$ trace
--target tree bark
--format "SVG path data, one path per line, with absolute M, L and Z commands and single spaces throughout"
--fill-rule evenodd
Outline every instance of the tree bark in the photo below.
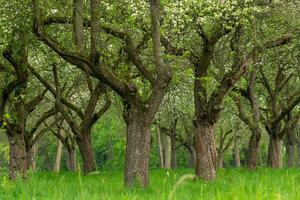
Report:
M 164 134 L 163 141 L 163 152 L 164 164 L 164 168 L 166 169 L 170 169 L 171 167 L 171 139 L 168 135 Z
M 9 145 L 10 150 L 9 153 L 10 157 L 8 158 L 10 159 L 9 164 L 9 176 L 11 180 L 15 180 L 19 175 L 21 175 L 23 179 L 27 177 L 27 161 L 26 148 L 24 136 L 22 133 L 12 132 L 10 131 L 12 130 L 7 130 L 7 134 Z
M 33 158 L 33 147 L 29 146 L 31 147 L 26 147 L 26 157 L 27 161 L 26 159 L 27 165 L 27 170 L 30 170 L 32 168 Z
M 126 144 L 125 165 L 125 187 L 138 186 L 147 187 L 149 184 L 149 172 L 148 167 L 150 152 L 150 129 L 151 125 L 148 121 L 144 113 L 142 112 L 135 111 L 131 110 L 127 110 L 127 115 L 125 119 L 127 126 L 126 140 L 127 140 Z
M 185 145 L 189 152 L 189 167 L 193 168 L 195 167 L 196 159 L 196 152 L 193 146 L 193 145 L 188 144 L 186 145 Z
M 55 160 L 54 164 L 53 169 L 54 172 L 58 172 L 60 171 L 60 167 L 62 152 L 62 148 L 63 146 L 60 140 L 58 140 L 57 144 L 56 153 Z
M 281 149 L 281 139 L 277 137 L 270 137 L 268 151 L 268 158 L 267 162 L 268 166 L 274 168 L 278 168 L 282 167 Z
M 32 158 L 31 167 L 32 171 L 36 171 L 37 168 L 36 163 L 36 155 L 38 150 L 38 146 L 37 145 L 33 145 L 32 150 Z
M 32 145 L 30 145 L 26 147 L 27 164 L 27 169 L 29 170 L 31 169 L 32 171 L 36 171 L 36 161 L 35 163 L 37 149 L 36 145 L 30 146 Z
M 286 143 L 287 151 L 287 163 L 288 167 L 294 167 L 295 161 L 295 141 L 294 131 L 293 133 L 294 126 L 288 122 L 285 123 L 289 123 L 288 127 L 287 128 L 287 145 Z M 289 121 L 292 117 L 290 113 L 288 116 Z
M 259 150 L 259 146 L 260 136 L 261 136 L 260 132 L 255 131 L 253 130 L 251 135 L 250 138 L 248 146 L 247 154 L 248 158 L 246 159 L 247 163 L 247 167 L 250 169 L 256 169 L 257 165 L 258 156 Z
M 240 137 L 239 139 L 238 137 L 234 139 L 234 161 L 235 167 L 239 168 L 241 166 L 240 157 L 240 146 L 239 148 Z
M 298 153 L 297 157 L 298 155 L 298 163 L 297 164 L 299 168 L 300 166 L 300 144 L 299 141 L 297 147 Z
M 176 149 L 176 126 L 175 129 L 171 130 L 171 138 L 170 136 L 171 140 L 171 167 L 172 169 L 176 169 L 177 167 Z
M 224 153 L 226 152 L 220 152 L 220 154 L 218 156 L 218 168 L 223 168 L 224 166 Z
M 287 146 L 287 156 L 288 158 L 287 163 L 288 167 L 294 167 L 295 153 L 295 147 L 294 143 L 288 143 Z
M 195 146 L 196 154 L 196 161 L 195 172 L 196 176 L 201 178 L 205 180 L 211 180 L 215 179 L 216 175 L 216 151 L 214 133 L 214 129 L 212 125 L 206 122 L 201 121 L 199 122 L 195 122 L 194 124 L 196 133 L 196 142 Z
M 69 148 L 71 149 L 67 149 L 67 166 L 70 171 L 75 171 L 77 170 L 76 163 L 76 153 L 75 148 Z
M 161 132 L 159 127 L 157 127 L 157 138 L 158 148 L 159 158 L 159 162 L 160 168 L 164 168 L 164 161 L 163 150 L 161 136 Z
M 82 134 L 81 133 L 81 138 L 78 138 L 77 136 L 76 140 L 82 159 L 83 163 L 84 173 L 88 173 L 92 172 L 96 170 L 96 162 L 93 149 L 92 147 L 91 138 L 91 130 L 86 130 L 86 132 Z

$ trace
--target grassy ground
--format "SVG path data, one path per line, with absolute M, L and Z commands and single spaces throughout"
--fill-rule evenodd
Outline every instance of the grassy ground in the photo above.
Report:
M 269 200 L 276 199 L 289 200 L 300 199 L 300 169 L 284 169 L 278 170 L 264 169 L 260 169 L 254 172 L 251 172 L 244 169 L 227 169 L 218 171 L 218 177 L 216 181 L 207 183 L 200 181 L 196 182 L 190 179 L 186 174 L 191 174 L 193 170 L 185 169 L 173 171 L 155 170 L 151 171 L 151 187 L 148 189 L 124 189 L 122 177 L 122 172 L 101 172 L 98 174 L 93 174 L 86 176 L 80 176 L 79 174 L 65 173 L 56 174 L 46 173 L 36 173 L 30 176 L 29 180 L 25 183 L 21 181 L 14 183 L 9 182 L 6 178 L 2 177 L 0 183 L 0 200 L 104 200 L 147 199 L 160 200 L 169 199 L 170 195 L 174 195 L 173 199 L 184 200 L 195 199 L 242 200 L 257 200 L 264 199 Z M 177 184 L 177 190 L 173 189 Z

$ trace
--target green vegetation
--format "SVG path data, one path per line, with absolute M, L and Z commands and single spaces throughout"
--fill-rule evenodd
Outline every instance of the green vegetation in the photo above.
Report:
M 0 199 L 26 200 L 105 199 L 168 199 L 297 199 L 300 162 L 300 0 L 294 0 L 21 0 L 0 0 Z
M 13 200 L 17 199 L 28 200 L 41 200 L 45 199 L 50 200 L 56 200 L 60 199 L 67 200 L 116 200 L 114 199 L 123 200 L 157 200 L 169 198 L 175 184 L 180 178 L 186 174 L 193 174 L 192 170 L 186 169 L 179 169 L 174 171 L 162 170 L 153 170 L 150 175 L 151 179 L 151 187 L 148 189 L 135 188 L 124 189 L 122 176 L 122 172 L 107 172 L 109 171 L 96 172 L 87 176 L 83 176 L 79 174 L 66 172 L 57 174 L 51 173 L 32 173 L 26 182 L 20 181 L 12 183 L 1 180 L 0 195 L 0 200 Z M 202 182 L 204 181 L 195 182 L 190 179 L 186 179 L 178 186 L 173 199 L 196 200 L 224 200 L 243 199 L 247 200 L 294 199 L 292 200 L 300 199 L 300 173 L 298 169 L 283 169 L 279 170 L 267 169 L 259 169 L 256 171 L 249 171 L 245 169 L 227 169 L 225 170 L 218 170 L 218 178 L 212 182 Z

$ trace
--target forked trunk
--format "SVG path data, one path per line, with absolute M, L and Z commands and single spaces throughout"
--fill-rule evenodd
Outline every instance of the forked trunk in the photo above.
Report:
M 277 137 L 270 137 L 268 151 L 268 158 L 267 162 L 268 166 L 274 168 L 278 168 L 282 167 L 281 152 L 281 139 Z
M 250 138 L 247 153 L 248 158 L 246 158 L 247 166 L 247 168 L 252 169 L 256 169 L 257 165 L 257 164 L 259 149 L 260 134 L 257 132 L 252 132 L 252 134 Z
M 146 116 L 140 113 L 133 113 L 129 111 L 128 115 L 125 120 L 127 125 L 126 142 L 125 167 L 125 187 L 138 186 L 147 187 L 149 184 L 149 171 L 148 166 L 150 151 L 150 123 L 147 123 Z
M 91 135 L 89 130 L 85 130 L 87 131 L 85 133 L 81 135 L 81 138 L 76 138 L 77 143 L 83 163 L 84 173 L 88 173 L 92 172 L 96 170 L 96 162 L 93 149 L 92 146 L 91 139 Z
M 15 180 L 20 174 L 22 178 L 27 178 L 27 161 L 26 148 L 24 136 L 23 134 L 16 131 L 12 131 L 14 132 L 7 132 L 7 133 L 9 144 L 10 151 L 9 152 L 9 176 L 11 180 Z
M 212 125 L 206 122 L 194 122 L 196 138 L 195 144 L 196 156 L 196 161 L 195 172 L 196 176 L 202 179 L 207 180 L 211 180 L 215 179 L 216 175 L 216 150 L 214 134 L 214 129 Z

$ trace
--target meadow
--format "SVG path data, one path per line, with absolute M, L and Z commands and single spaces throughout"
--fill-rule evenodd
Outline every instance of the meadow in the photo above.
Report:
M 169 199 L 186 200 L 270 200 L 293 200 L 300 199 L 300 170 L 295 168 L 289 169 L 281 169 L 277 170 L 264 168 L 259 169 L 255 171 L 251 171 L 242 169 L 222 169 L 217 171 L 218 175 L 216 180 L 212 182 L 194 181 L 191 176 L 194 172 L 190 169 L 180 169 L 172 171 L 162 170 L 152 170 L 150 183 L 151 185 L 148 189 L 138 188 L 125 189 L 123 185 L 123 175 L 122 171 L 115 172 L 103 171 L 98 172 L 85 176 L 78 173 L 62 172 L 57 174 L 53 173 L 38 172 L 30 175 L 29 179 L 25 181 L 19 180 L 15 182 L 11 182 L 4 176 L 1 177 L 0 191 L 0 200 L 161 200 Z

